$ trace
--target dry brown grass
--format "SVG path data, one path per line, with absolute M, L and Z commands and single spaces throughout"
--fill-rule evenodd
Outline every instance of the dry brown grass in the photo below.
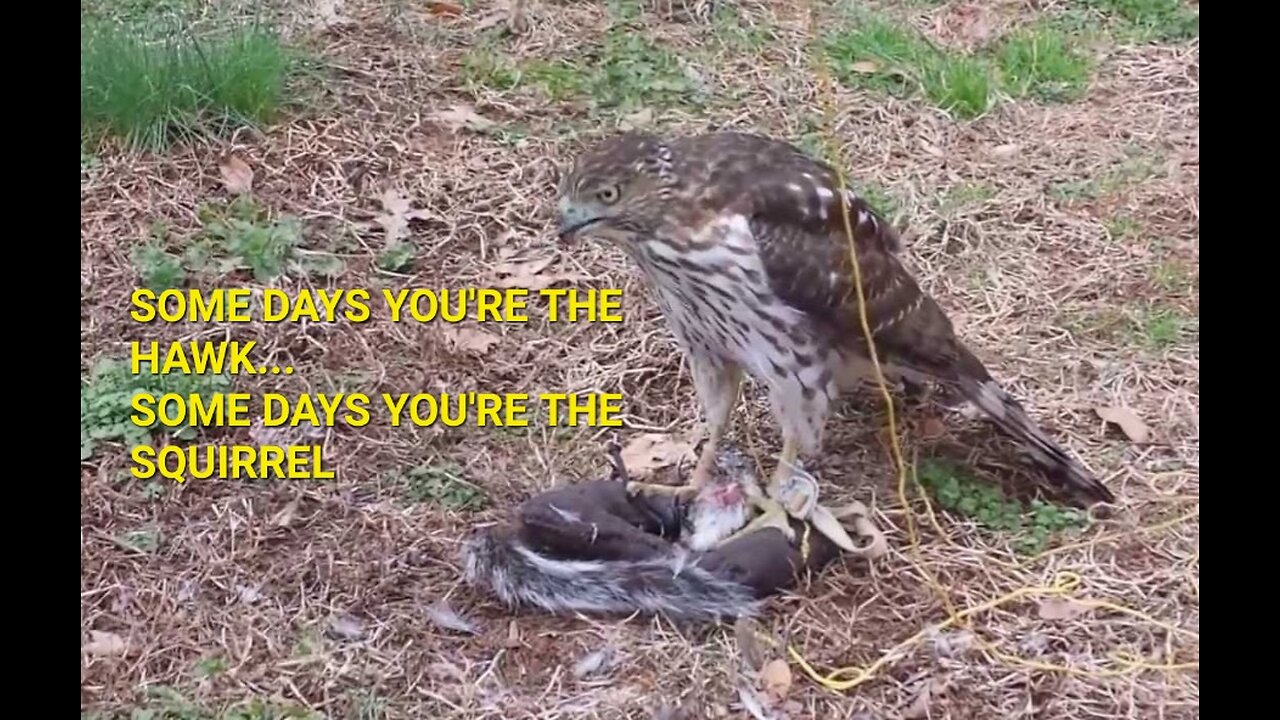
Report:
M 796 674 L 791 717 L 898 718 L 931 682 L 930 718 L 1198 718 L 1198 337 L 1192 330 L 1166 346 L 1142 342 L 1142 319 L 1152 303 L 1198 319 L 1198 41 L 1179 45 L 1107 46 L 1086 98 L 1069 106 L 1007 101 L 974 122 L 958 123 L 924 103 L 840 88 L 836 132 L 851 183 L 873 183 L 896 197 L 912 240 L 908 261 L 994 372 L 1117 493 L 1123 507 L 1115 517 L 1095 523 L 1078 543 L 1030 560 L 1013 555 L 1005 538 L 949 514 L 921 527 L 920 558 L 960 609 L 1073 572 L 1083 580 L 1077 595 L 1124 605 L 1147 618 L 1097 608 L 1071 620 L 1041 620 L 1034 600 L 1019 600 L 974 617 L 971 631 L 944 630 L 905 650 L 870 682 L 840 696 Z M 169 686 L 212 711 L 251 697 L 299 703 L 333 718 L 643 718 L 679 704 L 690 717 L 745 717 L 732 629 L 679 629 L 657 619 L 553 618 L 505 609 L 457 581 L 456 551 L 466 533 L 538 490 L 605 471 L 601 430 L 531 428 L 526 432 L 396 429 L 376 421 L 365 429 L 333 429 L 324 440 L 341 477 L 335 484 L 191 482 L 148 500 L 127 474 L 128 454 L 117 446 L 82 464 L 82 629 L 114 632 L 129 643 L 124 656 L 82 655 L 82 708 L 110 713 L 141 706 L 148 687 Z M 256 339 L 297 374 L 237 381 L 248 391 L 327 391 L 351 373 L 363 373 L 357 388 L 367 393 L 448 390 L 623 392 L 629 429 L 688 431 L 697 409 L 687 373 L 655 307 L 621 255 L 595 246 L 559 247 L 548 241 L 555 172 L 587 136 L 608 130 L 574 102 L 548 102 L 532 91 L 467 88 L 459 65 L 495 3 L 483 2 L 459 20 L 430 15 L 418 4 L 347 2 L 348 25 L 299 31 L 335 67 L 319 106 L 257 136 L 149 156 L 107 152 L 82 183 L 82 368 L 101 355 L 127 353 L 127 340 L 223 335 L 225 329 L 139 328 L 127 319 L 128 296 L 136 282 L 128 250 L 160 218 L 179 236 L 196 231 L 198 206 L 222 196 L 217 158 L 233 149 L 256 171 L 255 192 L 265 206 L 304 218 L 310 245 L 340 249 L 349 266 L 337 287 L 455 287 L 486 283 L 497 264 L 513 257 L 556 257 L 549 272 L 580 276 L 579 286 L 624 288 L 626 323 L 490 325 L 502 342 L 483 360 L 449 346 L 438 327 L 373 321 L 361 325 L 237 327 L 235 339 Z M 913 562 L 873 393 L 854 398 L 832 424 L 821 471 L 833 504 L 855 495 L 872 504 L 895 549 L 872 569 L 851 561 L 770 607 L 761 623 L 788 637 L 815 667 L 866 666 L 948 614 Z M 742 12 L 774 36 L 758 54 L 716 46 L 713 27 L 643 16 L 649 34 L 713 59 L 696 73 L 714 98 L 705 108 L 654 107 L 657 122 L 674 132 L 733 126 L 794 138 L 810 131 L 817 112 L 814 83 L 801 50 L 807 18 L 791 3 L 748 2 Z M 499 42 L 508 57 L 568 56 L 598 38 L 608 13 L 601 3 L 530 2 L 530 33 Z M 463 466 L 492 502 L 478 514 L 405 502 L 386 471 L 446 460 Z M 372 269 L 383 239 L 374 221 L 383 190 L 399 187 L 424 212 L 412 229 L 418 252 L 412 276 Z M 468 103 L 492 120 L 523 129 L 519 139 L 452 130 L 428 119 L 433 110 Z M 965 427 L 948 441 L 920 440 L 911 410 L 905 419 L 908 452 L 958 444 L 984 469 L 1006 465 Z M 1153 430 L 1148 443 L 1134 446 L 1103 427 L 1092 410 L 1109 404 L 1131 407 Z M 480 626 L 475 636 L 433 625 L 426 609 L 442 597 Z M 602 676 L 577 679 L 570 670 L 581 657 L 608 644 L 618 662 Z M 763 402 L 753 394 L 745 424 L 761 445 L 777 445 Z M 1110 677 L 1089 676 L 1122 654 L 1178 669 L 1138 668 Z M 160 531 L 156 551 L 130 551 L 118 538 L 142 527 Z M 947 8 L 920 4 L 898 12 L 925 29 Z M 952 207 L 940 201 L 965 184 L 986 187 L 984 197 Z M 1070 674 L 1003 661 L 991 649 L 1039 663 L 1073 666 Z M 210 656 L 222 656 L 226 669 L 202 680 L 192 667 Z M 1064 196 L 1053 187 L 1091 178 L 1096 192 Z M 1000 24 L 1031 12 L 1022 3 L 1001 2 Z M 1187 282 L 1173 287 L 1155 273 L 1172 262 Z M 1138 180 L 1120 171 L 1137 156 L 1151 169 Z

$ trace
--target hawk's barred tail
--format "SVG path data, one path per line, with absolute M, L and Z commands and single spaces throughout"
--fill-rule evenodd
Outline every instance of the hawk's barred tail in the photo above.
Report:
M 980 361 L 966 350 L 961 349 L 961 354 L 970 356 L 961 363 L 976 372 L 961 374 L 958 384 L 963 395 L 1008 434 L 1023 443 L 1037 463 L 1045 469 L 1051 482 L 1098 502 L 1113 503 L 1115 499 L 1111 491 L 1044 433 L 1027 414 L 1019 402 L 1002 388 L 982 367 Z
M 500 530 L 479 531 L 466 542 L 463 551 L 464 574 L 468 583 L 486 583 L 507 605 L 532 605 L 554 612 L 663 613 L 675 619 L 704 620 L 756 615 L 761 605 L 748 586 L 716 576 L 695 564 L 686 564 L 687 555 L 681 554 L 644 560 L 581 561 L 556 559 L 539 553 L 524 544 L 513 532 Z

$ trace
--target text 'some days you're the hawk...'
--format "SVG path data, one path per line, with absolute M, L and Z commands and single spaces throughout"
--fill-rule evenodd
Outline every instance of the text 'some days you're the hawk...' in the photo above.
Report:
M 237 376 L 294 375 L 293 366 L 273 365 L 255 360 L 255 352 L 263 352 L 256 341 L 230 339 L 235 327 L 255 323 L 333 324 L 343 322 L 446 323 L 472 347 L 487 348 L 498 337 L 480 329 L 462 327 L 463 323 L 522 323 L 544 318 L 547 322 L 621 322 L 622 291 L 615 289 L 545 289 L 534 291 L 519 288 L 291 290 L 274 289 L 154 290 L 139 288 L 131 296 L 130 318 L 140 324 L 226 325 L 229 329 L 219 340 L 131 341 L 130 372 L 135 375 Z M 342 425 L 358 429 L 378 420 L 395 427 L 428 427 L 433 426 L 526 427 L 538 419 L 553 427 L 567 426 L 620 427 L 621 393 L 504 392 L 296 393 L 263 392 L 187 393 L 138 391 L 132 397 L 131 422 L 140 427 L 191 431 L 201 428 L 233 428 L 321 430 Z M 252 444 L 161 445 L 141 444 L 131 447 L 132 475 L 144 479 L 158 476 L 181 482 L 194 479 L 333 479 L 336 472 L 325 463 L 322 444 L 256 443 Z

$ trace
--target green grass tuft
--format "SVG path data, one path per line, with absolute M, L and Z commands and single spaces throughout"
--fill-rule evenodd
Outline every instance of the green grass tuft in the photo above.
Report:
M 1177 345 L 1188 331 L 1191 324 L 1185 316 L 1176 308 L 1162 305 L 1157 305 L 1144 309 L 1136 315 L 1133 321 L 1138 338 L 1143 344 L 1154 350 L 1163 350 Z
M 1161 170 L 1158 157 L 1147 152 L 1139 147 L 1127 148 L 1125 157 L 1102 169 L 1091 177 L 1054 182 L 1050 184 L 1049 193 L 1055 200 L 1066 203 L 1087 200 L 1094 200 L 1120 192 L 1159 174 Z
M 986 112 L 990 105 L 993 86 L 990 68 L 986 60 L 975 56 L 942 52 L 915 33 L 879 19 L 870 19 L 849 30 L 836 33 L 826 39 L 826 52 L 834 65 L 835 73 L 844 82 L 881 90 L 897 96 L 907 96 L 917 88 L 934 104 L 962 118 L 974 118 Z
M 1151 273 L 1153 284 L 1168 295 L 1182 295 L 1190 293 L 1195 287 L 1196 279 L 1192 268 L 1185 262 L 1175 258 L 1159 261 L 1152 269 Z
M 712 13 L 711 22 L 715 38 L 726 48 L 741 52 L 759 53 L 773 41 L 775 36 L 767 27 L 752 24 L 742 11 L 730 4 L 717 3 Z
M 699 100 L 697 89 L 682 67 L 679 56 L 675 52 L 633 32 L 620 31 L 610 33 L 606 40 L 600 60 L 588 77 L 587 90 L 596 107 L 632 110 L 644 106 L 656 106 L 676 104 L 696 104 Z
M 161 533 L 155 527 L 147 527 L 118 534 L 115 539 L 119 545 L 140 553 L 154 553 L 159 549 L 162 541 Z
M 1143 228 L 1142 223 L 1133 218 L 1125 216 L 1117 216 L 1107 220 L 1105 224 L 1108 232 L 1112 239 L 1123 241 L 1129 241 L 1139 239 L 1143 232 Z
M 251 697 L 218 710 L 191 699 L 175 688 L 161 685 L 152 685 L 145 688 L 146 700 L 143 706 L 134 708 L 128 716 L 131 720 L 320 720 L 326 716 L 298 705 L 271 698 Z
M 82 461 L 91 458 L 101 442 L 122 441 L 130 446 L 149 443 L 153 429 L 160 427 L 158 422 L 144 428 L 131 421 L 133 396 L 140 392 L 149 392 L 158 397 L 166 393 L 176 393 L 181 395 L 198 394 L 208 401 L 214 393 L 225 392 L 231 385 L 230 379 L 223 375 L 184 375 L 175 373 L 166 375 L 152 375 L 146 370 L 147 362 L 142 363 L 143 373 L 132 375 L 127 361 L 103 358 L 93 368 L 88 379 L 82 379 L 81 400 Z M 195 428 L 189 426 L 173 432 L 174 439 L 189 440 L 196 436 Z
M 1145 42 L 1171 42 L 1191 39 L 1199 36 L 1199 13 L 1192 10 L 1184 0 L 1078 0 L 1082 6 L 1102 12 L 1119 22 L 1113 31 L 1122 38 Z
M 937 106 L 962 118 L 976 118 L 986 112 L 991 105 L 993 82 L 987 61 L 980 58 L 961 56 L 940 55 L 934 57 L 925 65 L 922 84 L 926 96 Z
M 535 60 L 528 65 L 524 73 L 529 81 L 539 86 L 544 94 L 555 103 L 586 93 L 591 81 L 589 72 L 566 60 Z
M 973 182 L 961 182 L 948 189 L 939 201 L 939 210 L 944 213 L 948 213 L 964 208 L 980 205 L 992 199 L 996 194 L 996 189 L 983 183 Z
M 131 254 L 131 260 L 144 286 L 158 293 L 166 289 L 179 288 L 184 285 L 186 274 L 180 258 L 168 252 L 154 238 L 134 248 Z
M 487 503 L 485 496 L 479 488 L 465 480 L 463 470 L 455 464 L 448 463 L 437 465 L 419 465 L 404 471 L 392 471 L 391 480 L 401 487 L 406 499 L 414 503 L 428 502 L 454 511 L 482 509 Z
M 375 261 L 376 267 L 389 272 L 399 272 L 407 269 L 411 266 L 416 254 L 416 250 L 413 244 L 405 241 L 397 241 L 396 243 L 380 252 Z
M 1044 550 L 1056 535 L 1081 530 L 1087 523 L 1087 515 L 1083 511 L 1037 500 L 1030 501 L 1028 509 L 1008 497 L 998 488 L 975 479 L 959 464 L 943 459 L 925 459 L 919 465 L 916 472 L 920 483 L 945 510 L 971 518 L 987 529 L 1012 535 L 1012 544 L 1017 551 L 1027 554 L 1035 554 Z
M 1072 46 L 1066 35 L 1053 29 L 1040 28 L 1017 32 L 1002 41 L 996 53 L 1003 86 L 1014 97 L 1032 96 L 1046 101 L 1069 101 L 1077 99 L 1083 94 L 1093 68 L 1092 58 Z
M 824 50 L 841 82 L 906 97 L 919 92 L 935 105 L 963 119 L 977 118 L 989 110 L 999 88 L 1014 97 L 1032 96 L 1046 101 L 1067 102 L 1079 99 L 1095 66 L 1091 57 L 1078 47 L 1070 34 L 1046 26 L 1021 30 L 999 42 L 994 48 L 968 54 L 937 47 L 915 31 L 875 17 L 860 19 L 853 27 L 827 35 Z
M 858 195 L 864 199 L 873 210 L 886 219 L 892 219 L 902 210 L 902 204 L 899 200 L 890 190 L 883 186 L 875 183 L 865 183 L 856 188 Z
M 228 667 L 227 659 L 223 655 L 214 654 L 203 657 L 194 664 L 193 673 L 197 678 L 204 679 L 212 678 L 225 673 Z
M 335 277 L 345 271 L 345 264 L 337 255 L 321 252 L 304 252 L 300 247 L 305 239 L 300 219 L 287 214 L 273 217 L 249 196 L 239 196 L 228 204 L 220 206 L 206 205 L 198 213 L 203 226 L 200 236 L 185 250 L 185 265 L 193 271 L 217 275 L 240 270 L 250 270 L 257 281 L 265 283 L 285 274 Z
M 220 134 L 242 126 L 257 126 L 275 119 L 284 99 L 286 77 L 292 67 L 292 57 L 272 30 L 255 24 L 238 24 L 212 34 L 198 33 L 179 20 L 143 20 L 129 23 L 90 14 L 81 18 L 81 123 L 82 145 L 96 143 L 111 135 L 136 149 L 160 150 L 181 139 L 199 135 Z
M 675 105 L 699 105 L 706 99 L 695 78 L 685 71 L 685 62 L 676 52 L 630 30 L 610 29 L 603 44 L 585 56 L 569 58 L 550 58 L 536 59 L 516 66 L 493 51 L 477 50 L 463 59 L 461 75 L 466 83 L 498 90 L 510 90 L 524 85 L 536 87 L 550 101 L 585 100 L 595 109 L 628 112 L 642 108 Z
M 467 52 L 462 58 L 459 76 L 465 84 L 498 90 L 509 90 L 514 88 L 520 83 L 520 73 L 511 62 L 500 54 L 501 50 L 486 44 Z
M 897 95 L 904 95 L 910 91 L 909 79 L 917 75 L 917 69 L 921 59 L 928 56 L 931 50 L 921 39 L 905 30 L 883 20 L 871 19 L 852 29 L 836 33 L 828 37 L 825 44 L 828 57 L 832 60 L 836 74 L 841 80 L 852 84 L 879 89 Z

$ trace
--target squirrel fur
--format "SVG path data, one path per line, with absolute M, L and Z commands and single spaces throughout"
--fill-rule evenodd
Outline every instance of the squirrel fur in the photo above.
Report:
M 747 523 L 749 514 L 742 483 L 755 481 L 742 455 L 730 450 L 722 454 L 711 482 L 689 501 L 664 495 L 628 494 L 625 481 L 607 480 L 584 482 L 541 493 L 522 504 L 514 523 L 478 531 L 463 545 L 464 578 L 473 585 L 485 585 L 508 606 L 533 606 L 552 612 L 663 614 L 677 620 L 707 621 L 757 615 L 765 598 L 793 586 L 802 572 L 819 570 L 838 555 L 840 549 L 818 532 L 808 533 L 809 551 L 807 558 L 777 528 L 765 528 L 719 544 Z M 798 537 L 804 533 L 804 524 L 791 520 Z

